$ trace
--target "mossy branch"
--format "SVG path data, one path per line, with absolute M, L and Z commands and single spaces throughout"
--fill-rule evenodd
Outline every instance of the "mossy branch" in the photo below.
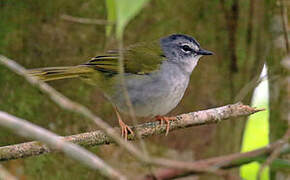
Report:
M 211 109 L 194 112 L 178 115 L 176 121 L 170 121 L 170 132 L 178 129 L 207 124 L 218 123 L 230 118 L 234 118 L 242 116 L 247 116 L 262 110 L 250 107 L 241 103 L 233 104 Z M 30 142 L 13 145 L 8 146 L 0 147 L 0 161 L 5 161 L 9 160 L 22 158 L 44 154 L 57 151 L 56 149 L 52 149 L 48 147 L 48 146 L 37 141 Z M 85 147 L 115 143 L 111 137 L 107 136 L 105 132 L 100 130 L 90 132 L 68 136 L 62 137 L 64 141 L 71 142 Z M 166 130 L 166 125 L 161 125 L 159 121 L 155 121 L 138 125 L 133 127 L 131 127 L 134 132 L 138 131 L 142 138 L 150 137 L 151 136 L 160 134 L 164 134 Z M 128 137 L 128 140 L 134 140 L 138 138 L 134 135 L 130 134 Z M 114 128 L 114 130 L 120 132 L 120 128 Z

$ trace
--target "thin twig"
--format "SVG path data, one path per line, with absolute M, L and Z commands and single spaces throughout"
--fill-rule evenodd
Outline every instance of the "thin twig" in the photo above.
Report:
M 270 77 L 267 75 L 260 77 L 259 78 L 260 74 L 259 74 L 254 77 L 246 84 L 245 84 L 237 94 L 236 98 L 235 96 L 235 101 L 243 101 L 247 95 L 257 87 L 262 82 L 267 80 L 269 83 L 278 80 L 280 77 L 277 75 L 273 75 Z
M 220 122 L 227 119 L 232 118 L 249 115 L 262 110 L 249 107 L 240 103 L 235 103 L 237 104 L 228 105 L 216 108 L 183 114 L 176 117 L 178 120 L 170 122 L 170 131 L 189 127 L 202 125 L 215 123 Z M 55 149 L 51 149 L 45 145 L 35 141 L 32 142 L 30 142 L 14 145 L 0 147 L 0 161 L 6 161 L 8 160 L 22 158 L 44 154 L 56 151 Z M 92 132 L 84 133 L 70 136 L 62 137 L 64 141 L 70 142 L 84 146 L 91 146 L 102 145 L 106 144 L 115 143 L 113 139 L 107 136 L 105 132 L 99 130 Z M 149 137 L 154 135 L 163 134 L 166 132 L 166 124 L 161 125 L 159 121 L 145 123 L 137 126 L 131 127 L 135 132 L 139 132 L 141 137 L 144 138 Z M 135 140 L 137 139 L 136 135 L 129 134 L 128 140 Z M 119 127 L 114 129 L 115 130 L 120 131 Z
M 16 180 L 19 178 L 17 178 L 10 173 L 0 164 L 0 180 Z
M 98 117 L 93 114 L 88 108 L 71 100 L 63 95 L 47 84 L 33 77 L 28 75 L 27 71 L 21 66 L 14 61 L 4 56 L 0 55 L 0 64 L 3 64 L 16 73 L 22 76 L 30 83 L 38 88 L 44 93 L 48 95 L 55 103 L 64 109 L 81 114 L 85 117 L 91 120 L 97 124 L 102 130 L 111 137 L 119 144 L 124 147 L 127 151 L 131 153 L 140 160 L 144 162 L 147 162 L 146 156 L 144 157 L 142 152 L 141 152 L 137 149 L 131 144 L 123 140 L 114 130 L 111 126 Z
M 151 180 L 156 179 L 160 180 L 167 179 L 173 179 L 179 177 L 209 173 L 205 170 L 210 169 L 226 169 L 238 167 L 244 164 L 247 164 L 251 162 L 257 161 L 261 161 L 263 157 L 267 156 L 283 143 L 280 140 L 271 144 L 266 147 L 251 151 L 243 153 L 237 153 L 223 156 L 200 160 L 193 162 L 186 162 L 178 163 L 176 164 L 182 167 L 187 166 L 189 170 L 183 170 L 180 168 L 179 169 L 173 168 L 159 169 L 154 175 L 150 174 L 144 176 L 142 179 Z M 290 153 L 290 145 L 286 144 L 287 146 L 283 149 L 283 153 L 288 154 Z M 190 169 L 195 169 L 191 171 Z M 167 163 L 169 162 L 164 162 Z
M 235 101 L 241 101 L 250 93 L 248 92 L 252 92 L 254 88 L 255 89 L 262 81 L 263 83 L 263 81 L 268 79 L 268 76 L 266 75 L 262 77 L 260 77 L 260 73 L 258 74 L 250 80 L 247 84 L 243 86 L 239 92 L 237 94 L 235 98 Z
M 258 172 L 257 179 L 259 179 L 260 180 L 261 178 L 262 173 L 265 168 L 266 167 L 268 166 L 279 156 L 284 145 L 288 143 L 288 141 L 290 138 L 290 128 L 288 128 L 288 129 L 284 136 L 280 141 L 281 142 L 279 146 L 276 147 L 267 159 L 260 167 Z
M 62 19 L 67 21 L 79 23 L 84 24 L 102 25 L 110 25 L 114 24 L 114 22 L 106 21 L 108 20 L 103 20 L 88 18 L 84 18 L 71 16 L 66 14 L 63 14 L 59 17 Z
M 92 153 L 77 145 L 63 140 L 58 135 L 51 132 L 45 129 L 35 125 L 25 120 L 11 115 L 5 112 L 0 111 L 0 125 L 11 130 L 18 135 L 38 140 L 48 145 L 50 148 L 55 149 L 62 151 L 72 158 L 81 162 L 91 168 L 95 170 L 99 170 L 104 175 L 111 178 L 126 179 L 121 173 L 115 170 L 104 162 L 104 161 L 96 156 Z

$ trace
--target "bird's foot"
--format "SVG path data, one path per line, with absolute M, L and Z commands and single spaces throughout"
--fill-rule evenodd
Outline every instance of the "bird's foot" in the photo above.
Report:
M 167 124 L 166 128 L 166 132 L 165 136 L 167 136 L 169 132 L 170 126 L 170 120 L 177 120 L 176 117 L 169 117 L 163 116 L 157 115 L 159 116 L 155 116 L 155 119 L 159 121 L 160 121 L 161 127 L 163 124 L 165 120 L 166 125 Z
M 120 119 L 119 120 L 119 124 L 121 128 L 121 132 L 122 138 L 123 136 L 126 141 L 128 137 L 128 132 L 129 130 L 130 134 L 134 134 L 134 133 L 131 128 L 127 125 Z
M 123 122 L 120 114 L 118 111 L 117 107 L 114 106 L 114 109 L 116 113 L 119 123 L 119 124 L 121 128 L 121 136 L 124 137 L 125 140 L 127 140 L 128 136 L 128 132 L 129 130 L 130 134 L 134 134 L 134 133 L 130 127 Z

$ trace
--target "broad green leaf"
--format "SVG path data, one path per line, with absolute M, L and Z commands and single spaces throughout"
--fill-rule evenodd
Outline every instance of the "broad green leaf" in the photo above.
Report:
M 121 39 L 125 28 L 129 21 L 136 16 L 138 12 L 142 9 L 143 5 L 149 0 L 115 0 L 116 13 L 117 17 L 116 35 L 118 39 Z

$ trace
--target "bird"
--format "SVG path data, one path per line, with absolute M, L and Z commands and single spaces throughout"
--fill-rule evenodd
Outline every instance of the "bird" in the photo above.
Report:
M 121 50 L 123 55 L 123 74 L 119 70 L 119 64 L 120 50 L 111 50 L 103 54 L 95 57 L 83 64 L 73 66 L 57 67 L 46 67 L 27 70 L 29 74 L 43 81 L 50 81 L 62 79 L 79 78 L 97 87 L 112 104 L 116 113 L 121 129 L 122 135 L 126 140 L 129 132 L 135 134 L 132 130 L 121 118 L 120 112 L 128 114 L 130 109 L 127 105 L 127 100 L 124 94 L 124 86 L 127 91 L 131 103 L 136 116 L 139 117 L 156 118 L 162 124 L 166 121 L 166 136 L 170 128 L 170 121 L 177 119 L 174 117 L 167 117 L 166 115 L 179 104 L 189 84 L 191 74 L 197 65 L 198 61 L 202 56 L 213 55 L 213 52 L 203 49 L 194 37 L 183 34 L 172 34 L 154 41 L 143 43 L 138 43 L 127 47 Z

